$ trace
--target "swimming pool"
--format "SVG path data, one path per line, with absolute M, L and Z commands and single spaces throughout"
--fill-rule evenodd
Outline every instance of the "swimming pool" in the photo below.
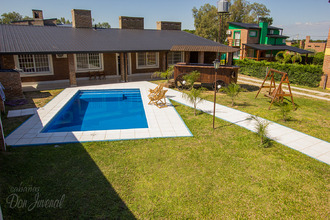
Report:
M 108 130 L 128 129 L 137 128 L 148 128 L 148 125 L 142 101 L 141 94 L 139 89 L 110 89 L 108 90 L 79 90 L 71 99 L 57 114 L 46 126 L 42 131 L 42 133 L 58 132 L 79 131 Z

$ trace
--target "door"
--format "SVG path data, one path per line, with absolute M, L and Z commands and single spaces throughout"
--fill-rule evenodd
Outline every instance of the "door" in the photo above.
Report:
M 239 31 L 235 31 L 234 34 L 234 46 L 240 46 L 241 32 Z

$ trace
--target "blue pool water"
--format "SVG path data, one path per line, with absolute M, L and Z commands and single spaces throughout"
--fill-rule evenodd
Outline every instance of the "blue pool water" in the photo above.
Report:
M 131 129 L 134 128 L 148 128 L 147 121 L 139 89 L 124 89 L 120 90 L 115 89 L 111 90 L 80 90 L 60 111 L 50 122 L 44 129 L 42 133 L 57 132 L 81 131 L 100 130 Z

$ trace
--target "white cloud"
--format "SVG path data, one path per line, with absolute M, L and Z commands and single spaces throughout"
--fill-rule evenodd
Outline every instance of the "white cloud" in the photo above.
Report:
M 311 36 L 311 39 L 316 40 L 321 39 L 319 40 L 323 40 L 327 39 L 328 33 L 329 33 L 330 21 L 321 21 L 319 22 L 307 22 L 305 23 L 297 22 L 294 24 L 284 25 L 282 26 L 283 30 L 283 35 L 290 36 L 290 38 L 296 38 L 298 34 L 299 35 L 299 39 L 303 39 L 307 36 Z

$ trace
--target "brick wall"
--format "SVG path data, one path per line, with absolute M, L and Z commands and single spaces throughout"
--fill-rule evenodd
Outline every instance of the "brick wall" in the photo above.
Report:
M 6 97 L 6 99 L 19 99 L 24 98 L 24 97 L 21 84 L 21 80 L 19 72 L 14 71 L 8 72 L 10 71 L 1 71 L 0 69 L 0 81 L 4 87 L 6 89 L 4 90 Z
M 181 22 L 172 22 L 162 21 L 158 21 L 156 22 L 157 28 L 157 30 L 181 30 Z
M 71 10 L 72 16 L 72 27 L 75 28 L 92 28 L 92 21 L 91 12 L 92 11 L 88 10 L 73 9 Z
M 159 68 L 153 68 L 141 69 L 137 69 L 136 57 L 136 53 L 131 53 L 131 60 L 132 70 L 132 74 L 143 73 L 148 73 L 152 72 L 161 71 L 163 67 L 163 61 L 162 63 L 163 54 L 166 52 L 159 52 L 159 61 L 158 59 L 159 64 Z
M 306 40 L 304 44 L 304 48 L 305 50 L 310 49 L 312 49 L 316 51 L 317 52 L 324 52 L 326 47 L 326 43 L 320 43 L 310 42 L 310 36 L 306 36 Z
M 326 47 L 324 60 L 323 67 L 324 74 L 326 74 L 328 75 L 328 79 L 327 83 L 326 88 L 330 88 L 330 28 L 329 31 L 327 43 Z M 325 76 L 323 76 L 320 83 L 320 86 L 323 87 L 325 78 Z
M 142 17 L 132 17 L 120 16 L 119 19 L 119 28 L 122 29 L 144 29 L 144 18 Z

